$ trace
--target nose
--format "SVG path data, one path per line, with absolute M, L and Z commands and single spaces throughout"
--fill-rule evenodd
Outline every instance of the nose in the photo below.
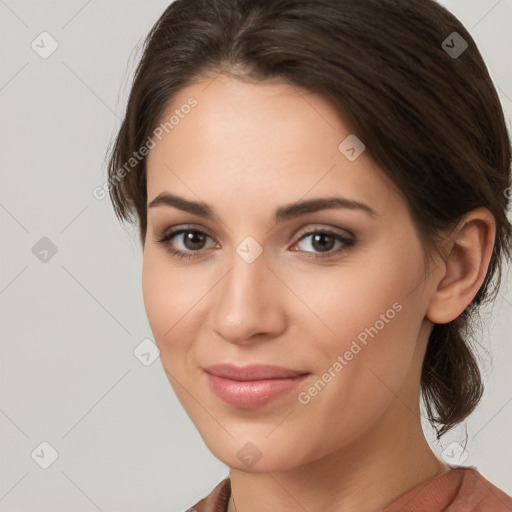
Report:
M 250 263 L 234 252 L 232 267 L 216 288 L 218 292 L 211 297 L 214 301 L 210 319 L 214 332 L 228 342 L 235 344 L 245 344 L 254 343 L 256 339 L 261 340 L 275 337 L 281 334 L 286 327 L 285 305 L 281 300 L 284 292 L 283 285 L 274 274 L 275 270 L 268 267 L 268 262 L 263 254 Z

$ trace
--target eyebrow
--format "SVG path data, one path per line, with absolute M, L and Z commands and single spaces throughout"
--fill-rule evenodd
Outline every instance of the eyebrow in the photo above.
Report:
M 274 222 L 282 222 L 305 214 L 327 209 L 332 209 L 343 208 L 353 210 L 360 210 L 374 217 L 378 215 L 376 211 L 368 205 L 362 202 L 338 196 L 319 198 L 295 202 L 277 208 L 274 214 Z M 148 204 L 148 208 L 153 208 L 161 206 L 173 207 L 186 212 L 208 219 L 218 218 L 218 216 L 213 208 L 209 205 L 203 202 L 197 202 L 166 192 L 162 192 Z

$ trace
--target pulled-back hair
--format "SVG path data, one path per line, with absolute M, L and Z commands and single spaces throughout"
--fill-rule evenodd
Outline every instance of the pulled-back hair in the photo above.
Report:
M 155 130 L 177 93 L 200 79 L 220 73 L 252 82 L 275 81 L 290 84 L 318 94 L 330 102 L 353 133 L 365 143 L 367 153 L 404 195 L 427 256 L 438 247 L 439 235 L 451 230 L 463 216 L 477 207 L 485 207 L 495 216 L 496 237 L 487 275 L 473 301 L 457 319 L 445 324 L 435 324 L 429 339 L 422 370 L 421 389 L 429 420 L 440 436 L 472 413 L 484 392 L 481 374 L 471 347 L 470 323 L 482 303 L 496 298 L 504 256 L 510 257 L 512 228 L 507 217 L 510 183 L 511 146 L 500 101 L 481 55 L 468 31 L 449 11 L 432 0 L 175 0 L 163 13 L 145 39 L 142 57 L 137 67 L 121 127 L 109 151 L 109 193 L 118 219 L 127 221 L 138 220 L 140 240 L 144 246 L 147 224 L 146 158 L 140 158 L 120 180 L 119 171 Z

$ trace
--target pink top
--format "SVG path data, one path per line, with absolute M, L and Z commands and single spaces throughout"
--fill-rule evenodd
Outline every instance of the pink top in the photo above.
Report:
M 418 485 L 382 509 L 381 512 L 512 512 L 512 497 L 504 492 L 484 478 L 474 466 L 459 466 Z M 231 491 L 230 479 L 228 476 L 218 484 L 209 495 L 202 499 L 186 512 L 226 512 Z

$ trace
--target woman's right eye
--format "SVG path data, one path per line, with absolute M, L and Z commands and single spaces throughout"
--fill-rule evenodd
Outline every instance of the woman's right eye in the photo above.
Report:
M 166 233 L 161 238 L 157 239 L 157 242 L 162 244 L 170 254 L 180 259 L 185 258 L 194 258 L 202 255 L 204 251 L 204 246 L 205 240 L 212 237 L 199 230 L 188 228 L 181 228 Z M 181 242 L 182 249 L 175 247 L 176 243 L 171 241 L 175 238 Z

